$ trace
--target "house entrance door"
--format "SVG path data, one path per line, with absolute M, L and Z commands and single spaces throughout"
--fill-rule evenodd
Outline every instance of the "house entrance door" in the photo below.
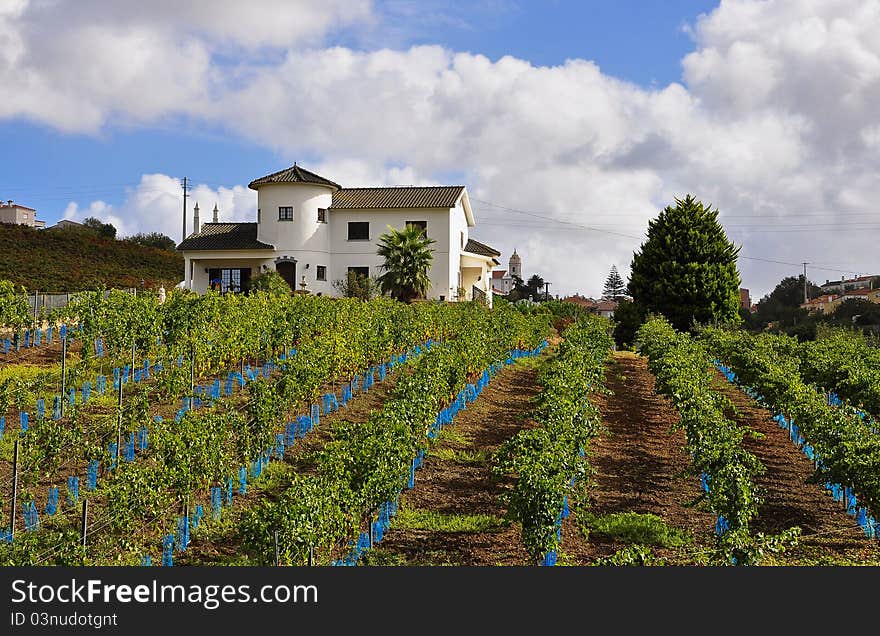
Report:
M 276 270 L 288 284 L 292 290 L 297 290 L 296 271 L 296 261 L 290 260 L 288 261 L 283 261 L 276 263 Z

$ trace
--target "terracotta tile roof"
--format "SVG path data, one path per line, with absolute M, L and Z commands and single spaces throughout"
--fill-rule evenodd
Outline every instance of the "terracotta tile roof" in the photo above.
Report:
M 192 234 L 176 247 L 180 251 L 205 250 L 246 250 L 251 249 L 274 250 L 274 246 L 257 241 L 257 223 L 204 223 L 199 234 Z
M 257 190 L 259 186 L 277 183 L 304 183 L 322 185 L 340 189 L 340 185 L 294 164 L 295 165 L 290 167 L 262 177 L 254 180 L 249 183 L 249 188 Z
M 504 278 L 507 272 L 506 270 L 496 270 L 492 271 L 492 278 L 495 279 L 500 279 Z
M 501 253 L 487 245 L 471 239 L 469 239 L 465 246 L 463 251 L 484 256 L 491 257 L 500 256 Z
M 334 192 L 331 208 L 336 209 L 410 208 L 451 208 L 455 206 L 463 191 L 465 186 L 396 186 L 394 187 L 355 188 L 345 188 Z
M 840 297 L 837 295 L 821 295 L 821 296 L 811 299 L 806 303 L 802 303 L 802 306 L 807 305 L 828 303 Z
M 619 303 L 613 300 L 603 300 L 605 299 L 596 300 L 592 298 L 588 298 L 577 295 L 565 297 L 562 301 L 578 305 L 592 311 L 615 311 Z
M 587 298 L 577 295 L 573 295 L 575 296 L 570 296 L 563 299 L 563 302 L 566 302 L 579 305 L 583 307 L 593 308 L 597 304 L 595 300 L 591 298 Z

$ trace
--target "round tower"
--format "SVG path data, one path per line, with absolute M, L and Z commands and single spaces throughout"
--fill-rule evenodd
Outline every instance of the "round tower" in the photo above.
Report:
M 257 240 L 275 246 L 275 268 L 285 279 L 292 289 L 299 289 L 304 276 L 310 292 L 329 295 L 331 289 L 329 280 L 320 280 L 319 275 L 326 279 L 330 268 L 330 231 L 329 216 L 333 193 L 342 187 L 337 184 L 295 165 L 253 181 L 248 186 L 258 192 L 258 217 Z
M 512 277 L 517 277 L 522 278 L 521 259 L 517 253 L 515 248 L 509 260 L 509 275 Z

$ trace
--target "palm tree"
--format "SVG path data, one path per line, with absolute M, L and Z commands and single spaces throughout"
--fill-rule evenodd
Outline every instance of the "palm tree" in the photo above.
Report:
M 385 259 L 381 268 L 385 272 L 377 278 L 383 293 L 389 293 L 393 298 L 408 303 L 416 299 L 425 297 L 431 284 L 428 274 L 433 258 L 433 250 L 429 246 L 437 241 L 427 238 L 422 227 L 408 225 L 404 230 L 397 230 L 389 226 L 389 232 L 380 236 L 377 254 Z

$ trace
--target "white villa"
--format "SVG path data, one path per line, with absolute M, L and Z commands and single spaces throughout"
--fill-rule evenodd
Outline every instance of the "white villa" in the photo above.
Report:
M 258 192 L 257 222 L 220 223 L 215 205 L 213 222 L 200 225 L 197 204 L 194 210 L 194 232 L 177 247 L 185 258 L 184 287 L 203 293 L 212 287 L 222 293 L 247 291 L 251 277 L 274 268 L 295 289 L 321 295 L 338 296 L 333 281 L 345 279 L 350 271 L 369 276 L 381 275 L 382 258 L 377 255 L 378 239 L 390 226 L 401 229 L 408 225 L 420 226 L 435 241 L 428 298 L 438 300 L 468 300 L 483 298 L 492 303 L 491 269 L 497 265 L 500 252 L 468 237 L 475 223 L 466 188 L 462 186 L 344 188 L 338 184 L 295 165 L 252 181 L 248 186 Z

